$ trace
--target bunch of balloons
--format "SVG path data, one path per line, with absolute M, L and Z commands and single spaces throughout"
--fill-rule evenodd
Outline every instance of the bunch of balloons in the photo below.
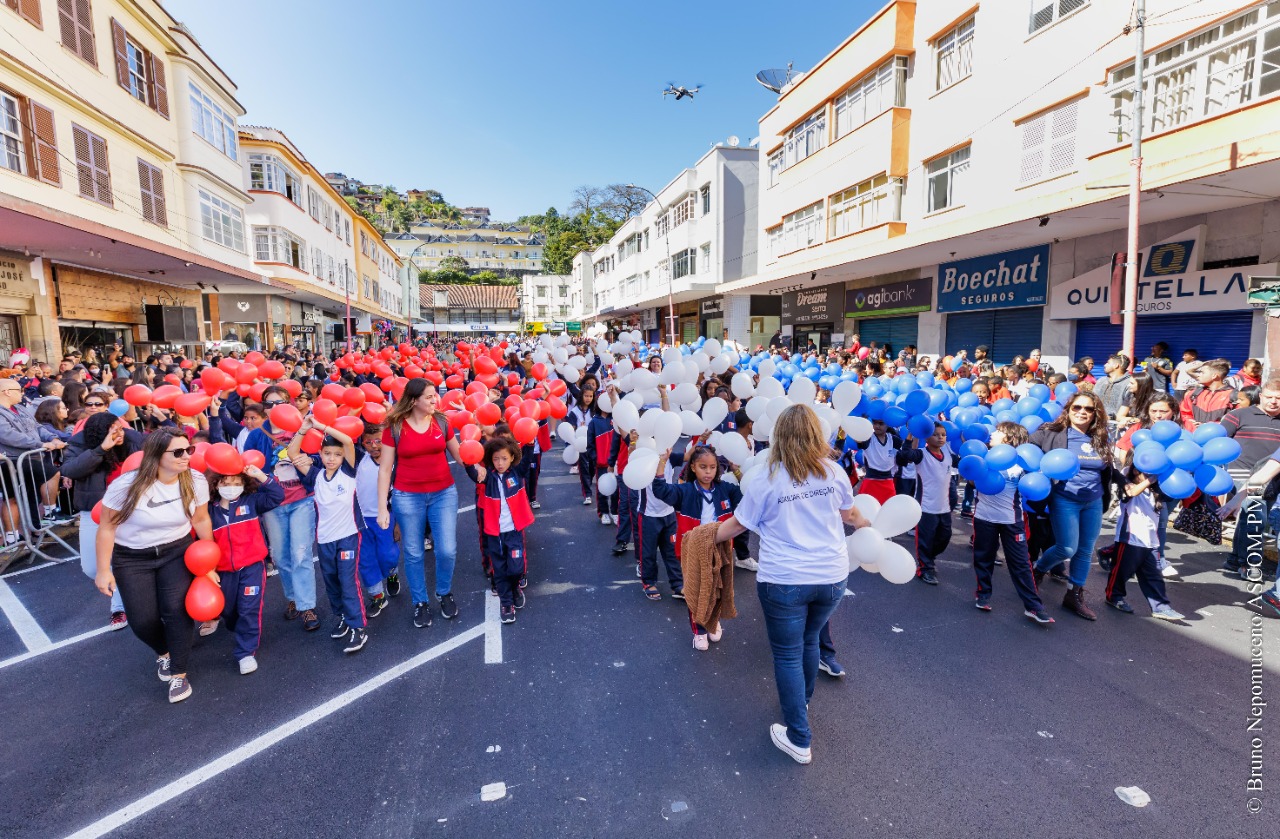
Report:
M 1220 495 L 1233 488 L 1233 481 L 1224 467 L 1240 456 L 1242 446 L 1218 423 L 1204 423 L 1191 432 L 1170 421 L 1162 421 L 1133 433 L 1133 464 L 1140 471 L 1157 477 L 1160 489 L 1167 496 L 1177 499 L 1189 498 L 1198 490 L 1208 495 Z

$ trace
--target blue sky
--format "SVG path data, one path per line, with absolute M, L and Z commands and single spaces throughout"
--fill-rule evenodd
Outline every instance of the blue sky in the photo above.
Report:
M 166 0 L 166 9 L 189 26 L 207 51 L 237 83 L 247 122 L 282 128 L 321 171 L 342 171 L 365 182 L 441 190 L 453 204 L 489 206 L 500 220 L 567 205 L 575 185 L 631 181 L 656 191 L 718 141 L 737 134 L 744 145 L 757 134 L 757 121 L 776 98 L 753 80 L 757 70 L 794 64 L 807 70 L 882 6 L 881 0 L 806 0 L 801 14 L 774 3 L 651 0 L 645 3 L 486 0 L 482 2 L 290 0 Z M 693 102 L 660 96 L 668 81 L 706 87 Z

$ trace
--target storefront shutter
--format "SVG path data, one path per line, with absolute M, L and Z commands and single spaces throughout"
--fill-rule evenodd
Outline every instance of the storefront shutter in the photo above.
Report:
M 946 318 L 946 354 L 953 355 L 963 349 L 967 351 L 969 360 L 973 360 L 975 347 L 982 345 L 989 347 L 988 358 L 998 365 L 1010 363 L 1015 355 L 1025 356 L 1040 345 L 1043 314 L 1043 306 L 950 314 Z
M 1195 349 L 1201 359 L 1224 358 L 1230 362 L 1234 373 L 1249 356 L 1250 339 L 1252 324 L 1252 310 L 1179 315 L 1151 315 L 1138 317 L 1135 332 L 1135 354 L 1139 363 L 1149 355 L 1151 346 L 1163 340 L 1169 346 L 1168 357 L 1177 363 L 1185 349 Z M 1112 325 L 1108 318 L 1083 319 L 1077 322 L 1074 360 L 1090 355 L 1095 361 L 1094 376 L 1101 375 L 1106 358 L 1120 350 L 1123 343 L 1123 329 L 1121 325 Z
M 895 354 L 909 344 L 918 344 L 918 317 L 914 315 L 900 317 L 863 319 L 859 321 L 856 333 L 862 346 L 868 346 L 873 340 L 879 346 L 890 346 Z M 846 336 L 846 346 L 851 342 L 853 336 Z

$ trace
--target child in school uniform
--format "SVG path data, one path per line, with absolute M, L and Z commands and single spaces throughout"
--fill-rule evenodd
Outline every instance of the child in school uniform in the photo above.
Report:
M 1126 484 L 1122 496 L 1116 530 L 1117 548 L 1106 590 L 1106 602 L 1117 610 L 1130 614 L 1135 612 L 1126 599 L 1126 583 L 1136 572 L 1141 590 L 1147 600 L 1154 618 L 1169 621 L 1182 621 L 1185 617 L 1173 608 L 1168 600 L 1163 576 L 1158 564 L 1160 541 L 1159 528 L 1160 506 L 1170 501 L 1159 493 L 1157 478 L 1140 472 L 1131 464 L 1125 473 Z
M 702 524 L 729 519 L 743 496 L 738 486 L 722 480 L 723 466 L 713 449 L 706 445 L 691 445 L 687 447 L 679 483 L 671 484 L 666 481 L 666 465 L 670 457 L 669 450 L 661 457 L 650 490 L 658 499 L 674 507 L 676 519 L 675 555 L 678 561 L 681 554 L 681 541 L 686 533 Z M 718 625 L 711 631 L 695 622 L 690 613 L 694 649 L 708 650 L 708 641 L 719 641 L 722 633 Z
M 596 392 L 594 388 L 586 388 L 579 391 L 576 401 L 568 410 L 565 419 L 575 430 L 588 427 L 592 415 L 591 408 L 595 401 Z M 583 497 L 583 506 L 590 506 L 593 502 L 592 491 L 595 475 L 595 459 L 592 449 L 590 445 L 579 455 L 576 466 Z M 572 445 L 572 440 L 565 440 L 565 445 Z
M 210 494 L 210 513 L 214 539 L 221 550 L 217 568 L 225 604 L 221 618 L 235 635 L 236 643 L 234 653 L 241 674 L 246 675 L 257 670 L 256 654 L 261 636 L 263 600 L 265 596 L 267 547 L 259 517 L 283 503 L 284 491 L 279 483 L 254 466 L 246 466 L 242 474 L 226 476 L 211 471 L 206 473 Z M 203 637 L 216 630 L 217 620 L 201 624 L 200 633 Z
M 1044 609 L 1036 587 L 1028 551 L 1028 530 L 1017 482 L 1025 470 L 1016 464 L 1000 473 L 1004 479 L 1004 487 L 999 494 L 988 494 L 978 491 L 974 515 L 973 561 L 976 580 L 975 607 L 982 611 L 991 611 L 992 577 L 998 550 L 1003 547 L 1005 563 L 1015 588 L 1023 603 L 1025 616 L 1039 624 L 1048 625 L 1056 622 Z M 991 445 L 1005 444 L 1016 447 L 1028 442 L 1028 433 L 1024 427 L 1015 422 L 1000 422 L 991 435 Z
M 915 496 L 920 503 L 922 512 L 916 531 L 917 578 L 929 585 L 938 585 L 936 573 L 936 560 L 950 543 L 952 532 L 950 497 L 950 471 L 956 457 L 947 447 L 947 431 L 941 422 L 935 422 L 933 434 L 925 439 L 925 448 L 910 447 L 899 453 L 899 460 L 914 464 L 917 472 L 917 484 Z
M 525 596 L 520 584 L 527 571 L 527 559 L 524 532 L 534 521 L 532 506 L 527 497 L 525 479 L 516 468 L 521 458 L 521 446 L 510 436 L 495 436 L 485 443 L 482 465 L 466 466 L 466 472 L 480 489 L 477 505 L 485 508 L 483 535 L 500 604 L 501 623 L 515 623 L 517 610 L 525 606 Z
M 611 495 L 606 497 L 598 491 L 598 477 L 608 472 L 611 452 L 616 435 L 611 417 L 603 412 L 598 405 L 598 399 L 593 399 L 588 407 L 587 432 L 587 446 L 583 457 L 589 459 L 592 465 L 591 472 L 596 481 L 596 511 L 602 525 L 613 525 L 619 511 L 619 496 L 623 487 L 620 480 L 618 489 Z M 621 550 L 615 545 L 613 552 L 617 556 L 625 552 L 629 540 L 621 540 Z
M 897 490 L 894 479 L 899 466 L 906 462 L 906 458 L 903 454 L 901 440 L 896 433 L 890 430 L 882 420 L 877 419 L 872 421 L 873 435 L 866 440 L 857 444 L 862 453 L 865 476 L 859 487 L 859 492 L 870 496 L 883 504 L 896 494 Z
M 662 598 L 656 585 L 658 571 L 657 558 L 661 555 L 673 597 L 684 600 L 682 571 L 677 555 L 677 518 L 675 508 L 658 496 L 650 486 L 638 492 L 636 551 L 637 573 L 642 581 L 642 591 L 648 599 L 656 601 Z M 675 457 L 683 458 L 684 448 L 678 440 L 678 455 L 670 451 L 659 457 L 658 468 L 663 472 L 654 482 L 663 481 L 672 485 L 677 471 Z M 684 444 L 688 444 L 688 438 L 682 438 Z
M 378 502 L 377 491 L 379 464 L 381 459 L 383 426 L 366 423 L 360 441 L 363 454 L 356 467 L 356 499 L 361 512 L 363 537 L 359 543 L 359 567 L 362 584 L 371 596 L 365 615 L 370 619 L 379 615 L 387 606 L 389 597 L 397 595 L 402 590 L 398 574 L 399 548 L 394 539 L 395 521 L 393 516 L 387 528 L 379 528 L 377 520 Z
M 332 610 L 338 618 L 330 637 L 343 640 L 345 653 L 355 653 L 367 644 L 367 621 L 359 570 L 360 531 L 357 523 L 361 515 L 356 499 L 356 450 L 352 438 L 332 426 L 319 425 L 309 415 L 289 445 L 288 454 L 306 488 L 313 493 L 317 514 L 316 540 L 321 574 Z M 325 434 L 318 457 L 301 452 L 302 440 L 313 427 Z

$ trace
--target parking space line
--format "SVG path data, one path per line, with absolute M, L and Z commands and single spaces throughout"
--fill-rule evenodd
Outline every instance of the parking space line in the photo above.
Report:
M 93 637 L 111 632 L 114 628 L 108 625 L 53 643 L 48 646 L 0 661 L 0 670 L 77 643 Z
M 486 633 L 486 626 L 482 623 L 397 665 L 346 691 L 318 706 L 270 730 L 237 748 L 70 835 L 67 839 L 95 839 L 113 831 L 276 745 L 291 736 L 328 717 L 375 690 Z
M 69 559 L 52 559 L 40 564 L 14 571 L 8 571 L 0 575 L 0 579 L 5 579 L 22 575 L 36 571 L 66 564 L 74 560 Z
M 4 580 L 0 578 L 0 609 L 8 619 L 29 651 L 36 652 L 52 646 L 52 641 Z
M 486 630 L 485 645 L 485 664 L 502 663 L 503 659 L 502 636 L 500 617 L 500 599 L 486 591 L 484 595 L 485 601 L 485 626 Z

